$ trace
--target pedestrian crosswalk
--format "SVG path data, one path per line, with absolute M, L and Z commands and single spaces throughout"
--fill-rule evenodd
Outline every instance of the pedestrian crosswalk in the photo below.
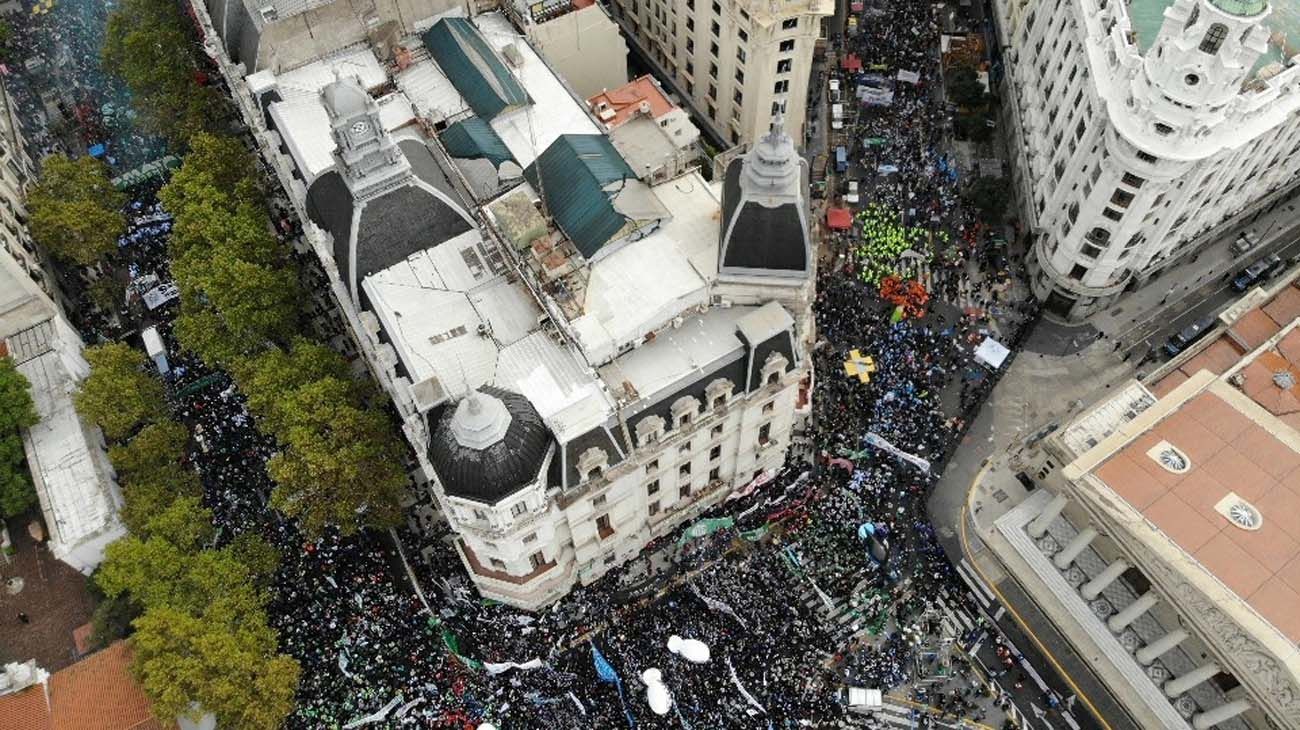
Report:
M 847 600 L 835 597 L 829 606 L 808 583 L 804 582 L 800 590 L 800 602 L 811 612 L 818 614 L 831 635 L 834 647 L 843 647 L 869 632 L 874 615 L 868 615 L 854 606 Z M 866 589 L 870 582 L 867 578 L 862 578 L 850 595 L 859 595 Z
M 966 559 L 962 557 L 956 565 L 957 572 L 960 577 L 967 585 L 983 609 L 989 610 L 997 601 L 992 591 Z
M 960 276 L 956 285 L 957 295 L 954 299 L 947 296 L 945 285 L 947 276 L 953 275 L 950 271 L 942 270 L 937 273 L 929 261 L 908 258 L 899 264 L 899 274 L 905 278 L 918 280 L 934 298 L 945 301 L 962 310 L 979 307 L 978 293 L 967 276 Z

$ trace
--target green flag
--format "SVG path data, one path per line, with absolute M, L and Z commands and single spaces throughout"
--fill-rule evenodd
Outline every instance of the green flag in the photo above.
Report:
M 682 545 L 691 540 L 704 537 L 722 529 L 734 526 L 734 519 L 730 517 L 722 518 L 708 518 L 699 520 L 686 530 L 678 542 L 678 546 Z

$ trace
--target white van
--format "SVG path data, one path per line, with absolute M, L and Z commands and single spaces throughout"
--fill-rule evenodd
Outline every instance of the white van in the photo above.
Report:
M 843 105 L 838 103 L 831 105 L 831 118 L 832 116 L 831 128 L 835 130 L 843 129 Z

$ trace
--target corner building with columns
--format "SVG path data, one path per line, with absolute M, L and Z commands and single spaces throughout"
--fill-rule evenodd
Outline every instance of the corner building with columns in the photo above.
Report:
M 1300 289 L 1293 274 L 1270 289 L 1256 289 L 1223 313 L 1210 336 L 1141 381 L 1133 380 L 1043 438 L 1027 441 L 1012 464 L 1041 487 L 994 521 L 986 543 L 1002 565 L 1101 679 L 1139 727 L 1245 730 L 1300 729 L 1300 415 Z
M 995 6 L 1006 69 L 1004 124 L 1010 135 L 1019 214 L 1032 241 L 1030 268 L 1034 293 L 1052 315 L 1078 321 L 1114 302 L 1122 293 L 1142 287 L 1165 268 L 1221 238 L 1251 216 L 1292 195 L 1300 185 L 1300 68 L 1270 37 L 1272 8 L 1266 0 L 1176 0 L 1165 9 L 1158 27 L 1133 22 L 1141 4 L 1156 0 L 996 0 Z

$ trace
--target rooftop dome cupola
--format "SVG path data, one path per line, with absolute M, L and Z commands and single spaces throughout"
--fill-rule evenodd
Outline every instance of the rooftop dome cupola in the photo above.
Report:
M 450 424 L 452 435 L 461 446 L 472 449 L 483 450 L 498 442 L 504 438 L 510 426 L 511 417 L 502 400 L 475 390 L 457 406 Z
M 752 189 L 757 193 L 765 189 L 783 192 L 800 183 L 800 172 L 799 159 L 791 138 L 782 129 L 783 119 L 779 111 L 773 118 L 769 133 L 763 136 L 751 150 L 741 186 Z
M 786 283 L 799 284 L 812 274 L 812 255 L 808 206 L 805 194 L 809 184 L 806 164 L 796 150 L 792 139 L 782 130 L 782 117 L 779 112 L 773 116 L 770 130 L 745 155 L 734 158 L 727 167 L 723 185 L 723 217 L 720 228 L 719 265 L 720 279 L 752 280 L 756 277 L 771 282 L 784 279 Z
M 331 134 L 336 146 L 334 151 L 335 167 L 347 183 L 354 200 L 361 201 L 375 197 L 403 183 L 412 177 L 409 162 L 383 126 L 378 104 L 363 87 L 358 77 L 341 77 L 336 71 L 335 79 L 320 90 L 320 98 L 330 123 Z
M 524 395 L 491 386 L 483 386 L 460 401 L 456 406 L 445 410 L 433 430 L 429 446 L 429 455 L 440 484 L 448 495 L 487 504 L 495 504 L 538 481 L 553 441 L 550 433 L 536 410 Z

